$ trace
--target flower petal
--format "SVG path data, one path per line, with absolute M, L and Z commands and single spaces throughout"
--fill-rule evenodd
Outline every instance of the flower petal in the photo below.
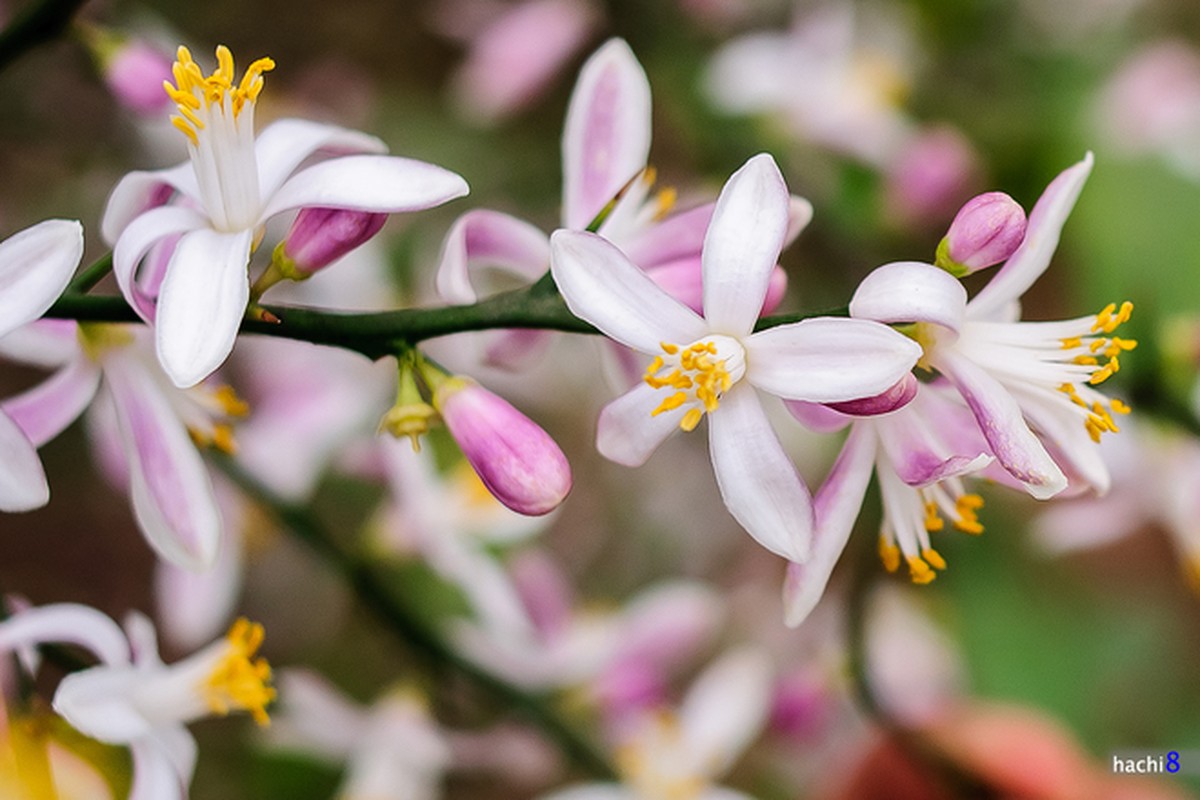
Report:
M 636 467 L 644 463 L 657 448 L 678 426 L 683 413 L 680 409 L 652 416 L 651 412 L 658 406 L 663 396 L 658 390 L 644 383 L 640 383 L 632 389 L 606 405 L 599 415 L 596 445 L 599 452 L 608 459 L 625 466 Z
M 201 381 L 221 365 L 233 347 L 249 299 L 248 268 L 253 231 L 228 234 L 204 229 L 191 232 L 182 238 L 172 258 L 158 298 L 155 329 L 157 354 L 163 369 L 178 387 L 189 387 Z
M 44 318 L 16 330 L 0 339 L 0 357 L 23 364 L 50 370 L 62 368 L 78 358 L 81 353 L 78 324 L 73 320 Z
M 130 649 L 124 633 L 111 618 L 91 607 L 72 603 L 60 603 L 21 610 L 0 624 L 0 649 L 11 650 L 26 646 L 47 643 L 73 644 L 85 648 L 107 665 L 120 666 L 130 665 Z
M 710 453 L 719 489 L 726 506 L 734 518 L 762 545 L 773 552 L 794 561 L 803 561 L 808 557 L 811 542 L 813 514 L 809 492 L 771 427 L 752 387 L 739 384 L 721 398 L 719 409 L 709 414 L 709 435 Z
M 681 704 L 679 715 L 682 735 L 687 744 L 686 751 L 705 775 L 714 776 L 725 772 L 762 730 L 768 719 L 772 695 L 774 670 L 771 660 L 765 652 L 747 647 L 729 652 L 709 666 L 695 681 Z
M 129 173 L 120 180 L 109 196 L 101 225 L 101 233 L 105 242 L 111 246 L 115 244 L 135 218 L 167 202 L 175 191 L 199 202 L 200 192 L 192 165 L 189 161 L 168 169 L 153 171 L 137 171 Z
M 827 405 L 794 400 L 785 400 L 784 405 L 791 415 L 806 428 L 819 433 L 832 433 L 842 430 L 853 421 L 852 417 L 836 410 Z
M 704 320 L 667 294 L 610 242 L 594 234 L 559 229 L 551 237 L 551 271 L 567 305 L 575 315 L 594 325 L 611 338 L 645 353 L 658 353 L 663 341 L 681 344 L 691 343 L 709 332 Z
M 626 243 L 622 242 L 622 248 L 632 262 L 645 269 L 684 259 L 699 260 L 705 238 L 716 204 L 712 202 L 691 209 L 670 215 L 658 222 L 648 226 Z
M 874 422 L 880 443 L 898 477 L 909 486 L 923 487 L 946 478 L 983 469 L 993 460 L 982 440 L 971 451 L 949 452 L 940 436 L 943 419 L 929 412 L 922 400 L 892 414 L 876 418 Z
M 160 561 L 156 566 L 154 581 L 156 604 L 164 635 L 172 645 L 184 651 L 195 650 L 219 637 L 228 625 L 236 610 L 242 584 L 243 567 L 241 535 L 236 524 L 225 525 L 225 535 L 221 537 L 214 566 L 205 572 L 194 572 Z
M 533 282 L 549 269 L 550 253 L 547 235 L 529 223 L 504 213 L 481 209 L 468 212 L 458 218 L 448 232 L 443 245 L 436 280 L 439 297 L 447 303 L 468 304 L 476 302 L 477 294 L 471 279 L 471 273 L 487 267 L 496 268 L 516 274 L 525 282 Z
M 644 71 L 626 42 L 620 39 L 612 39 L 596 51 L 584 65 L 571 98 L 563 133 L 563 172 L 564 178 L 563 225 L 571 229 L 583 231 L 617 193 L 647 165 L 651 138 L 651 102 L 649 82 Z
M 376 137 L 360 132 L 336 126 L 299 119 L 290 118 L 276 121 L 267 126 L 257 135 L 254 146 L 261 197 L 271 197 L 300 164 L 314 155 L 337 156 L 352 154 L 385 154 L 388 146 Z
M 783 590 L 785 624 L 796 628 L 805 620 L 822 596 L 831 574 L 847 542 L 859 513 L 872 472 L 876 453 L 876 440 L 869 423 L 860 422 L 853 426 L 838 458 L 814 499 L 815 524 L 811 557 L 805 563 L 789 563 Z
M 1067 485 L 1067 478 L 1026 423 L 1015 399 L 1000 383 L 983 369 L 966 359 L 958 357 L 952 351 L 944 354 L 937 366 L 957 388 L 974 415 L 988 443 L 1000 464 L 1037 499 L 1046 499 L 1062 491 Z
M 703 248 L 704 314 L 713 332 L 739 337 L 750 333 L 763 305 L 771 275 L 783 245 L 789 223 L 790 197 L 782 176 L 773 158 L 764 152 L 752 158 L 730 177 L 719 195 Z
M 0 512 L 25 512 L 44 506 L 49 500 L 49 489 L 46 477 L 35 447 L 29 440 L 15 421 L 0 409 Z
M 643 668 L 666 671 L 690 659 L 714 637 L 724 615 L 724 606 L 721 598 L 710 588 L 697 582 L 673 581 L 643 592 L 629 602 L 621 616 L 620 640 L 614 658 L 615 663 L 632 663 Z
M 151 375 L 130 357 L 119 353 L 108 356 L 105 365 L 105 374 L 130 468 L 130 487 L 133 509 L 140 528 L 150 544 L 164 559 L 183 568 L 197 570 L 210 568 L 215 561 L 221 533 L 221 520 L 208 473 L 183 424 Z
M 894 262 L 875 269 L 858 286 L 849 305 L 850 317 L 886 323 L 933 322 L 955 332 L 959 331 L 965 311 L 967 294 L 960 281 L 938 267 L 918 262 Z
M 293 175 L 271 196 L 261 216 L 262 222 L 283 211 L 304 207 L 334 208 L 382 213 L 406 212 L 431 208 L 468 193 L 468 186 L 460 176 L 446 169 L 418 160 L 389 156 L 351 155 L 320 162 Z
M 1083 160 L 1064 171 L 1052 181 L 1037 202 L 1029 215 L 1025 238 L 1021 245 L 981 291 L 973 298 L 968 307 L 968 315 L 974 319 L 989 319 L 1013 301 L 1019 299 L 1047 268 L 1059 242 L 1062 229 L 1093 167 L 1093 156 L 1089 151 Z
M 539 800 L 640 800 L 641 795 L 621 785 L 600 783 L 593 783 L 575 786 L 541 795 Z
M 130 747 L 133 764 L 133 780 L 128 800 L 184 800 L 186 789 L 183 780 L 173 765 L 166 748 L 154 738 L 148 737 L 132 742 Z
M 119 287 L 126 300 L 145 321 L 152 322 L 156 314 L 153 299 L 145 296 L 136 280 L 138 266 L 147 252 L 163 239 L 183 233 L 207 228 L 209 223 L 204 217 L 193 210 L 177 206 L 168 206 L 148 211 L 135 219 L 124 229 L 113 250 L 113 272 Z
M 153 725 L 132 700 L 132 696 L 144 679 L 139 670 L 126 666 L 93 668 L 69 674 L 60 682 L 53 699 L 53 709 L 72 726 L 87 736 L 109 744 L 128 744 L 152 734 Z
M 19 427 L 34 447 L 40 447 L 53 439 L 82 414 L 95 394 L 99 384 L 101 373 L 98 367 L 89 360 L 81 358 L 56 373 L 49 379 L 21 394 L 5 400 L 0 407 Z
M 861 399 L 829 404 L 829 408 L 836 412 L 852 416 L 875 416 L 892 412 L 904 407 L 915 398 L 921 384 L 912 373 L 907 373 L 894 385 L 882 393 Z
M 794 195 L 789 195 L 788 218 L 788 223 L 784 241 L 784 247 L 790 245 L 808 225 L 812 219 L 814 212 L 811 202 L 804 198 Z
M 83 254 L 83 229 L 79 222 L 71 220 L 46 220 L 11 236 L 0 243 L 0 337 L 40 317 L 56 301 L 68 284 Z
M 878 395 L 891 388 L 908 373 L 923 352 L 919 344 L 884 325 L 866 320 L 834 318 L 815 318 L 771 328 L 754 334 L 744 341 L 747 354 L 747 380 L 759 388 L 786 399 L 806 400 L 812 402 L 839 402 Z

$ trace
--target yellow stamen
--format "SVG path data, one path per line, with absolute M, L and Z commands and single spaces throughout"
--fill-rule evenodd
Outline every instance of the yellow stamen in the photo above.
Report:
M 936 577 L 936 573 L 925 560 L 918 556 L 907 556 L 905 559 L 908 565 L 911 579 L 914 583 L 922 585 L 932 582 Z
M 656 205 L 653 218 L 656 221 L 663 219 L 674 207 L 677 201 L 677 190 L 673 187 L 665 187 L 658 192 L 656 199 Z
M 878 550 L 884 568 L 889 572 L 895 572 L 899 567 L 901 559 L 901 552 L 898 546 L 888 541 L 884 536 L 879 537 Z
M 1062 349 L 1073 349 L 1082 346 L 1082 341 L 1081 337 L 1069 337 L 1061 340 Z
M 925 503 L 925 512 L 924 525 L 926 530 L 930 532 L 942 531 L 944 527 L 944 522 L 938 512 L 938 507 L 936 502 L 930 501 Z
M 725 366 L 725 359 L 717 360 L 718 350 L 714 341 L 694 343 L 685 347 L 665 342 L 660 343 L 664 354 L 678 363 L 677 367 L 669 364 L 663 356 L 657 356 L 647 368 L 643 378 L 644 382 L 655 389 L 670 388 L 676 390 L 662 400 L 651 412 L 652 416 L 676 410 L 691 402 L 698 402 L 703 408 L 692 407 L 681 417 L 680 428 L 685 431 L 691 431 L 697 426 L 704 413 L 712 413 L 718 408 L 721 395 L 732 387 L 733 379 Z
M 977 494 L 964 494 L 956 499 L 956 512 L 958 516 L 954 523 L 955 528 L 963 532 L 974 535 L 981 535 L 984 531 L 983 525 L 978 521 L 977 512 L 984 504 L 983 498 Z
M 232 427 L 224 423 L 218 423 L 214 425 L 212 437 L 212 445 L 218 450 L 228 455 L 236 455 L 237 450 L 237 446 Z
M 224 106 L 228 97 L 230 110 L 236 119 L 247 103 L 254 104 L 264 85 L 263 74 L 275 68 L 275 62 L 269 58 L 258 59 L 249 66 L 238 85 L 234 86 L 234 59 L 228 48 L 222 45 L 215 49 L 219 67 L 206 77 L 192 58 L 190 51 L 182 45 L 177 52 L 177 60 L 171 69 L 176 83 L 164 82 L 164 89 L 176 105 L 179 115 L 172 117 L 172 124 L 186 135 L 194 146 L 198 144 L 198 132 L 206 127 L 204 121 L 197 113 L 206 105 Z
M 227 649 L 201 687 L 206 701 L 213 712 L 223 716 L 235 710 L 247 710 L 260 726 L 268 726 L 270 720 L 265 708 L 276 698 L 276 690 L 269 685 L 271 678 L 271 668 L 264 658 L 252 660 L 264 638 L 263 626 L 240 617 L 232 626 L 226 638 Z
M 238 418 L 248 416 L 250 409 L 249 404 L 237 394 L 236 390 L 231 385 L 222 385 L 214 392 L 214 398 L 224 413 L 228 416 Z
M 922 552 L 922 558 L 935 569 L 942 570 L 946 569 L 946 563 L 943 557 L 935 550 L 931 548 L 925 548 Z
M 1131 413 L 1132 408 L 1118 399 L 1114 398 L 1110 400 L 1111 410 L 1115 413 L 1125 415 Z
M 694 408 L 686 412 L 680 423 L 680 428 L 686 432 L 690 432 L 696 428 L 703 416 L 703 412 L 698 409 Z

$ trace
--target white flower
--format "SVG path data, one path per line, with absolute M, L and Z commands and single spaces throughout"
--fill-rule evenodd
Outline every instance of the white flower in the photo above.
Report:
M 631 466 L 640 465 L 674 429 L 693 430 L 707 413 L 710 419 L 710 453 L 722 497 L 733 516 L 763 546 L 792 560 L 803 561 L 809 552 L 812 518 L 809 493 L 770 426 L 754 387 L 785 398 L 822 402 L 843 401 L 881 393 L 908 372 L 920 354 L 919 346 L 885 326 L 858 320 L 819 318 L 752 332 L 788 227 L 789 195 L 773 158 L 765 154 L 754 157 L 728 180 L 718 200 L 702 251 L 704 318 L 667 294 L 608 241 L 593 234 L 561 230 L 552 237 L 552 272 L 569 309 L 613 339 L 653 357 L 644 382 L 606 407 L 600 416 L 597 446 L 610 459 Z
M 224 46 L 216 49 L 220 67 L 207 77 L 182 46 L 174 70 L 176 85 L 168 90 L 180 113 L 172 120 L 188 139 L 190 162 L 163 171 L 130 173 L 113 189 L 103 221 L 103 235 L 114 245 L 114 272 L 124 296 L 146 321 L 155 323 L 157 353 L 168 375 L 179 386 L 191 386 L 212 372 L 230 352 L 249 298 L 247 267 L 266 220 L 284 212 L 313 207 L 388 213 L 428 208 L 468 193 L 466 184 L 458 175 L 421 161 L 377 155 L 386 149 L 381 141 L 360 133 L 297 120 L 281 120 L 254 137 L 253 114 L 265 72 L 275 67 L 271 59 L 259 59 L 249 67 L 239 84 L 234 83 L 233 57 Z M 159 243 L 179 237 L 163 270 L 137 270 L 142 258 Z M 327 160 L 297 171 L 302 162 L 319 153 L 353 154 Z M 174 192 L 180 196 L 172 205 L 164 205 Z

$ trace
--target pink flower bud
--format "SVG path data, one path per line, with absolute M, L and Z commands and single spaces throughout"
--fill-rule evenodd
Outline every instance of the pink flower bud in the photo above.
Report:
M 1023 241 L 1026 228 L 1026 216 L 1024 210 L 1007 194 L 1000 192 L 989 192 L 975 197 L 964 205 L 957 214 L 937 250 L 936 265 L 959 277 L 1007 260 Z
M 533 516 L 548 513 L 564 500 L 572 485 L 571 471 L 565 455 L 546 432 L 505 400 L 468 379 L 453 376 L 440 383 L 435 390 L 433 401 L 447 428 L 486 487 L 502 504 L 519 513 Z
M 172 61 L 170 57 L 144 41 L 131 40 L 118 46 L 105 60 L 103 66 L 103 79 L 114 96 L 123 106 L 136 113 L 147 116 L 159 114 L 172 105 L 172 101 L 163 88 L 163 83 L 172 79 Z
M 280 266 L 284 276 L 296 280 L 307 278 L 358 247 L 378 233 L 387 219 L 387 214 L 329 208 L 304 208 L 299 213 L 286 238 L 276 253 L 276 260 L 283 260 Z

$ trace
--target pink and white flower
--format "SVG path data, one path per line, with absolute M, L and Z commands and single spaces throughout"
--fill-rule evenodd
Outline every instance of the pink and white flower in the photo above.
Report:
M 174 69 L 176 84 L 167 88 L 180 113 L 172 120 L 188 140 L 189 162 L 167 170 L 131 173 L 121 180 L 110 197 L 101 228 L 105 239 L 114 244 L 114 272 L 124 296 L 142 318 L 155 326 L 157 354 L 172 382 L 181 387 L 194 385 L 215 370 L 229 354 L 249 299 L 248 264 L 261 236 L 262 226 L 271 218 L 284 212 L 313 207 L 377 213 L 391 213 L 429 208 L 468 193 L 463 178 L 437 166 L 409 159 L 379 155 L 387 149 L 379 140 L 361 133 L 299 120 L 279 120 L 254 138 L 253 112 L 264 83 L 262 75 L 275 67 L 271 59 L 259 59 L 250 66 L 238 85 L 234 83 L 233 57 L 224 46 L 217 49 L 219 68 L 206 77 L 182 46 Z M 144 257 L 163 242 L 171 249 L 163 270 L 138 268 Z M 300 164 L 317 154 L 340 155 L 299 170 Z
M 661 442 L 677 428 L 690 431 L 708 414 L 710 453 L 722 498 L 733 516 L 764 548 L 795 561 L 805 562 L 810 552 L 813 516 L 809 493 L 766 418 L 755 388 L 786 399 L 836 403 L 881 394 L 907 374 L 920 354 L 920 346 L 886 326 L 865 320 L 817 318 L 753 332 L 788 225 L 789 194 L 773 158 L 765 154 L 752 158 L 724 185 L 702 248 L 704 318 L 670 295 L 606 239 L 592 234 L 560 229 L 552 236 L 552 273 L 570 310 L 616 341 L 654 358 L 642 384 L 608 405 L 600 415 L 597 448 L 610 459 L 632 467 L 644 463 Z
M 130 747 L 135 772 L 129 800 L 184 800 L 197 759 L 197 744 L 184 725 L 200 718 L 245 710 L 261 724 L 267 724 L 266 707 L 275 697 L 266 660 L 254 657 L 263 639 L 263 627 L 242 619 L 231 628 L 229 635 L 175 664 L 167 665 L 160 660 L 153 624 L 139 614 L 131 614 L 123 631 L 112 619 L 87 605 L 61 604 L 25 609 L 0 624 L 0 648 L 11 650 L 51 642 L 78 645 L 96 655 L 99 665 L 68 675 L 60 682 L 53 699 L 54 710 L 81 733 L 104 743 Z
M 1119 355 L 1135 347 L 1137 342 L 1111 335 L 1131 314 L 1132 303 L 1112 304 L 1096 314 L 1058 322 L 1019 322 L 1019 298 L 1049 266 L 1065 222 L 1094 163 L 1090 155 L 1058 176 L 1048 187 L 1030 213 L 1025 240 L 979 293 L 969 300 L 961 283 L 941 268 L 917 262 L 896 262 L 876 269 L 859 286 L 850 304 L 851 317 L 891 323 L 915 323 L 910 333 L 924 348 L 919 366 L 940 372 L 954 385 L 972 411 L 997 461 L 1034 497 L 1042 499 L 1061 493 L 1070 483 L 1102 493 L 1108 489 L 1109 475 L 1096 447 L 1102 433 L 1118 431 L 1112 413 L 1128 413 L 1126 404 L 1106 397 L 1094 388 L 1120 369 Z

